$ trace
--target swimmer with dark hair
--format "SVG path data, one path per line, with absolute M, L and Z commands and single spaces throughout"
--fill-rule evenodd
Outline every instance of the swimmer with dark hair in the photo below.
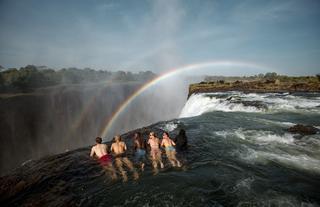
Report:
M 135 154 L 135 162 L 139 164 L 141 168 L 142 172 L 144 169 L 145 164 L 146 148 L 146 142 L 142 136 L 140 132 L 136 132 L 134 135 L 133 146 L 134 146 Z

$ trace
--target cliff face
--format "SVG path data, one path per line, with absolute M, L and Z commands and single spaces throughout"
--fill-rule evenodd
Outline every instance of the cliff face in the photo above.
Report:
M 97 136 L 101 125 L 107 117 L 112 116 L 114 110 L 131 94 L 144 83 L 139 82 L 129 83 L 125 83 L 99 84 L 85 85 L 85 84 L 61 86 L 38 90 L 32 93 L 16 94 L 0 94 L 0 172 L 1 174 L 13 168 L 30 159 L 37 159 L 43 156 L 62 152 L 91 144 L 93 137 Z
M 286 77 L 286 79 L 265 80 L 265 79 L 250 81 L 241 81 L 227 82 L 223 81 L 211 82 L 202 82 L 189 85 L 189 92 L 188 97 L 195 93 L 221 92 L 224 91 L 238 91 L 247 92 L 262 93 L 285 92 L 320 92 L 320 81 L 315 77 L 291 77 L 293 78 Z

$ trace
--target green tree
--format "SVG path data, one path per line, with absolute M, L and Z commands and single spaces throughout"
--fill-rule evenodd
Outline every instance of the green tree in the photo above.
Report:
M 69 68 L 67 69 L 63 69 L 59 71 L 61 73 L 62 79 L 62 83 L 66 83 L 71 84 L 81 83 L 83 79 L 81 72 L 81 70 L 76 68 Z
M 0 90 L 2 91 L 3 90 L 5 86 L 4 83 L 4 79 L 2 73 L 0 73 Z
M 273 79 L 277 78 L 277 73 L 273 72 L 269 72 L 265 74 L 264 77 L 264 78 L 269 79 Z
M 121 81 L 126 81 L 126 73 L 123 71 L 118 71 L 113 74 L 113 78 L 111 79 Z

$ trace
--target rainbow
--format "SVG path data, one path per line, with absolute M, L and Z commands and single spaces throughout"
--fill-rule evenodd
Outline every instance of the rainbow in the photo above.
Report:
M 103 90 L 99 91 L 95 94 L 93 94 L 91 98 L 88 100 L 83 108 L 83 110 L 75 117 L 73 122 L 72 123 L 68 132 L 68 136 L 66 137 L 72 137 L 76 131 L 77 130 L 78 130 L 85 118 L 86 117 L 87 117 L 90 112 L 90 111 L 93 107 L 95 103 L 97 98 L 102 95 L 102 91 Z M 105 81 L 104 83 L 105 85 L 109 85 L 112 84 L 108 81 Z
M 191 70 L 202 68 L 214 67 L 219 66 L 223 67 L 227 66 L 238 67 L 244 67 L 257 69 L 264 70 L 270 70 L 270 67 L 267 67 L 253 63 L 242 62 L 236 61 L 213 61 L 209 62 L 206 62 L 194 64 L 191 64 L 176 68 L 171 69 L 161 74 L 155 78 L 148 82 L 142 86 L 127 98 L 115 111 L 110 118 L 107 118 L 103 123 L 102 128 L 100 131 L 100 135 L 101 137 L 105 137 L 112 126 L 120 115 L 132 101 L 142 93 L 152 86 L 163 80 L 167 78 L 179 74 L 177 73 L 185 72 Z M 272 71 L 276 71 L 273 68 Z

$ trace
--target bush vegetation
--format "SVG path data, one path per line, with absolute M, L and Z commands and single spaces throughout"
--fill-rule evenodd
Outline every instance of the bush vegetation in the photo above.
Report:
M 58 70 L 51 69 L 44 66 L 39 67 L 32 65 L 27 65 L 29 66 L 19 68 L 21 69 L 11 68 L 6 70 L 0 65 L 0 92 L 27 92 L 37 88 L 59 85 L 60 84 L 70 84 L 93 83 L 105 81 L 146 81 L 152 79 L 157 75 L 149 71 L 135 73 L 122 71 L 112 72 L 104 70 L 96 70 L 88 68 L 83 69 L 73 68 L 65 68 Z

